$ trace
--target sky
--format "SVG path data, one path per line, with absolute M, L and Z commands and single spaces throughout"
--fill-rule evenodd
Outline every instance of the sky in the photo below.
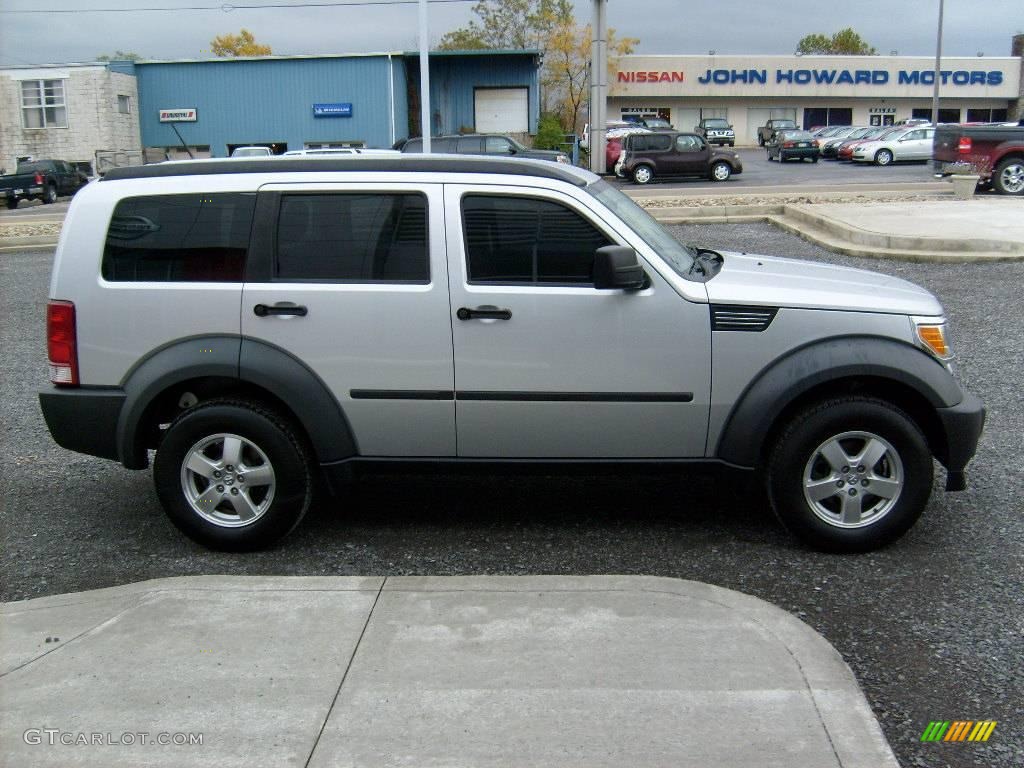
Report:
M 342 53 L 416 49 L 418 44 L 417 5 L 335 6 L 221 10 L 227 0 L 0 0 L 0 66 L 87 61 L 116 50 L 133 51 L 147 58 L 199 58 L 209 56 L 209 41 L 216 35 L 248 28 L 259 42 L 271 45 L 275 54 Z M 800 37 L 811 32 L 831 33 L 850 25 L 882 54 L 934 56 L 938 0 L 859 0 L 835 4 L 797 0 L 702 2 L 695 0 L 608 0 L 608 22 L 621 35 L 640 38 L 636 53 L 659 54 L 705 53 L 713 48 L 718 54 L 792 54 Z M 951 56 L 1009 56 L 1012 34 L 1024 32 L 1024 0 L 945 0 L 944 54 Z M 472 16 L 472 2 L 433 2 L 429 9 L 430 39 L 435 44 L 444 32 L 465 24 Z M 331 0 L 233 0 L 237 5 L 290 4 Z M 589 20 L 591 5 L 585 0 L 575 0 L 579 18 Z M 11 13 L 18 9 L 65 10 L 71 13 Z M 128 12 L 126 8 L 175 7 L 172 11 Z M 183 10 L 181 6 L 206 6 L 213 10 Z M 113 12 L 91 12 L 87 9 L 119 9 Z

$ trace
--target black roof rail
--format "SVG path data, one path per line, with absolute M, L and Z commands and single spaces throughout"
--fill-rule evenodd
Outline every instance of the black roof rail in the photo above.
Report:
M 206 175 L 237 174 L 266 174 L 292 172 L 350 172 L 485 173 L 553 179 L 584 187 L 598 178 L 589 172 L 573 166 L 540 160 L 509 158 L 489 158 L 476 156 L 411 154 L 391 157 L 376 157 L 364 155 L 307 157 L 295 156 L 245 160 L 227 159 L 165 162 L 146 165 L 111 168 L 103 177 L 102 181 Z

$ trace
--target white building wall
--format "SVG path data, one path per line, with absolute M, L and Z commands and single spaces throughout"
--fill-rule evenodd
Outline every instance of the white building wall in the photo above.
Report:
M 136 80 L 134 76 L 111 72 L 104 65 L 68 66 L 33 68 L 16 68 L 0 70 L 0 166 L 12 173 L 20 156 L 94 163 L 97 150 L 141 152 L 141 144 L 137 111 L 138 99 Z M 63 79 L 67 112 L 67 128 L 52 127 L 31 129 L 24 128 L 21 101 L 21 84 L 23 80 L 48 80 Z M 129 96 L 130 111 L 127 115 L 118 112 L 118 95 Z

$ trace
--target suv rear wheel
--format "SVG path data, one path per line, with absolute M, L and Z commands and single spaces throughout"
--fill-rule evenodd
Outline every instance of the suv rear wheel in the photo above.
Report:
M 171 521 L 190 538 L 214 550 L 247 551 L 266 547 L 292 531 L 310 506 L 313 486 L 310 458 L 295 428 L 273 411 L 253 402 L 236 400 L 217 400 L 203 403 L 183 413 L 168 429 L 154 461 L 154 480 L 158 496 Z
M 862 552 L 885 546 L 902 536 L 922 514 L 930 495 L 933 477 L 932 457 L 922 431 L 903 411 L 884 401 L 867 397 L 851 397 L 825 401 L 796 414 L 778 439 L 768 461 L 766 478 L 772 506 L 781 521 L 794 535 L 815 548 L 835 552 Z
M 652 181 L 654 177 L 654 173 L 652 167 L 646 164 L 642 164 L 635 167 L 632 173 L 632 178 L 635 183 L 643 185 Z
M 731 177 L 732 170 L 728 163 L 720 161 L 712 165 L 710 173 L 710 176 L 713 181 L 720 182 L 726 181 Z

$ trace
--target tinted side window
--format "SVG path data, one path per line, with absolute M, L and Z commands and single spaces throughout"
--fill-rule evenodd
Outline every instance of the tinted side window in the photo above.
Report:
M 511 146 L 508 140 L 502 137 L 496 137 L 490 136 L 485 138 L 485 150 L 487 154 L 508 154 Z
M 218 193 L 137 197 L 124 199 L 117 204 L 108 229 L 101 274 L 107 281 L 199 281 L 238 282 L 242 280 L 256 197 L 255 193 Z
M 459 139 L 458 140 L 458 152 L 461 154 L 482 154 L 482 139 L 479 137 L 464 137 Z
M 480 195 L 463 197 L 462 207 L 469 279 L 471 283 L 566 284 L 591 284 L 595 249 L 611 244 L 603 234 L 576 212 L 558 203 L 537 199 Z
M 425 196 L 416 193 L 324 194 L 287 194 L 282 196 L 278 224 L 274 277 L 281 280 L 313 280 L 339 282 L 429 282 L 426 206 Z

